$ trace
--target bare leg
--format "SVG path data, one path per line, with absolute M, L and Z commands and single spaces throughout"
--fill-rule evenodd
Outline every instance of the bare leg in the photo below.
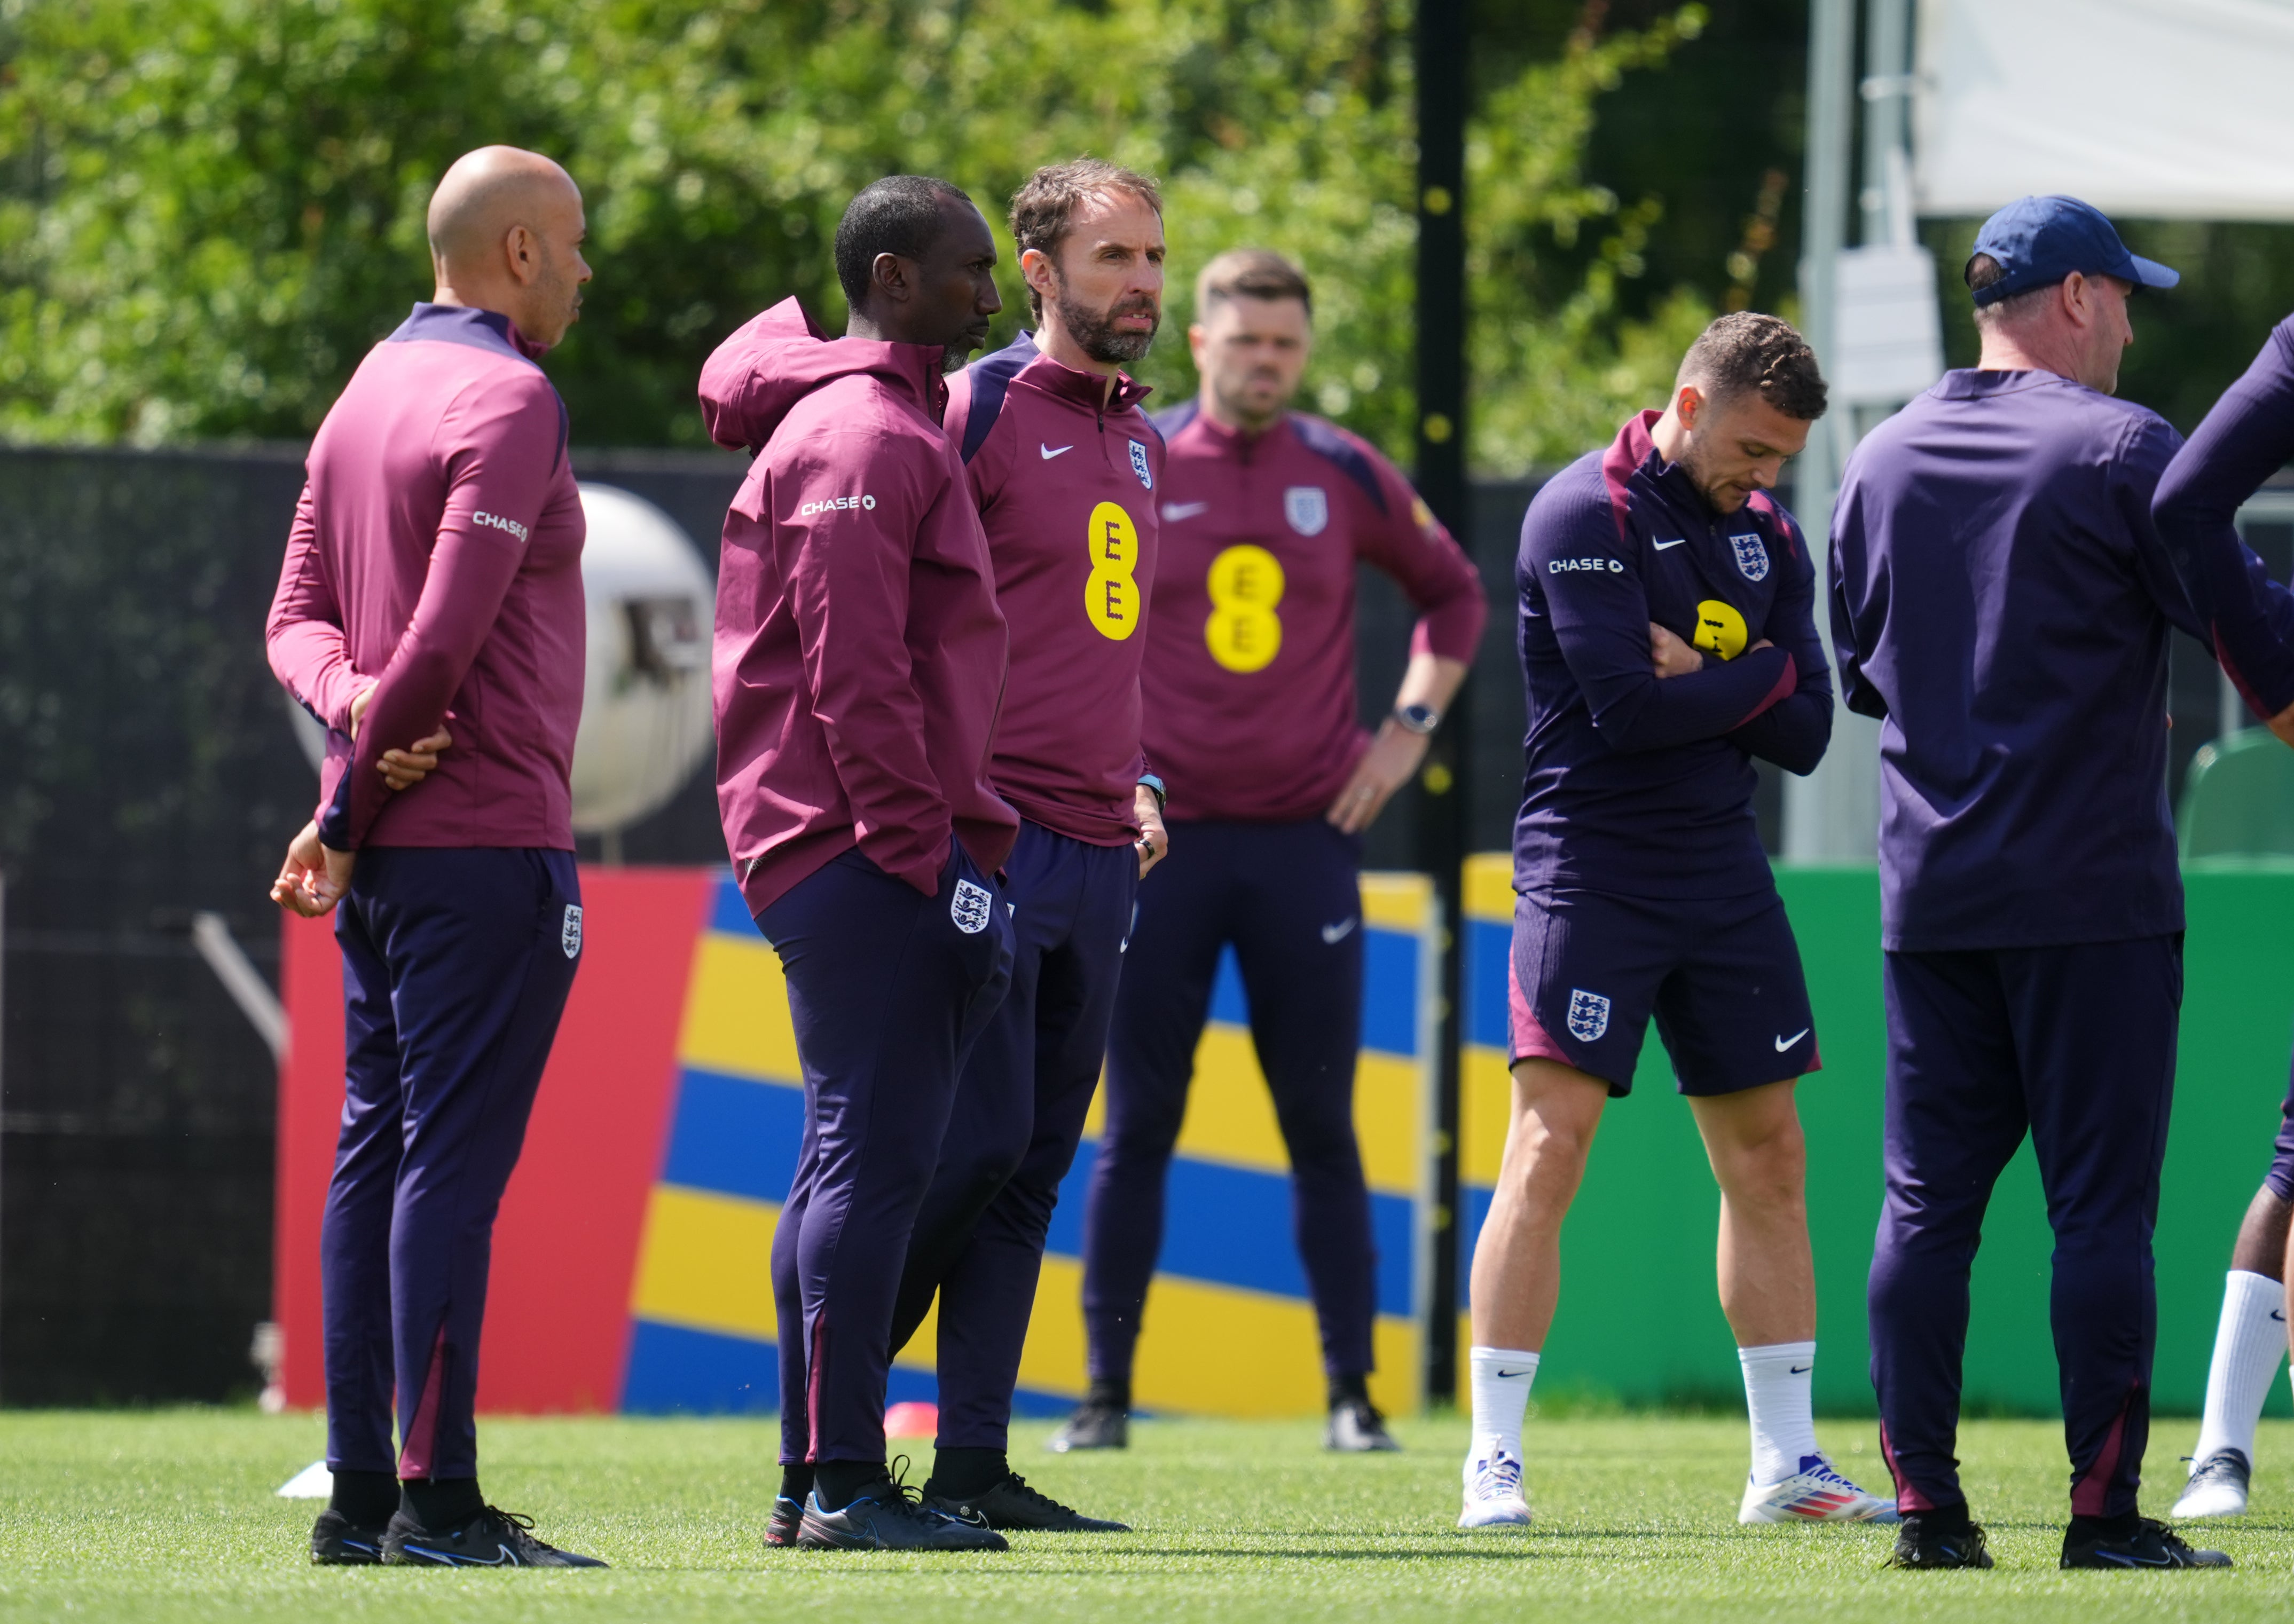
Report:
M 1608 1094 L 1607 1084 L 1556 1061 L 1529 1058 L 1513 1067 L 1512 1116 L 1493 1203 L 1476 1242 L 1471 1273 L 1471 1326 L 1475 1344 L 1539 1352 L 1554 1318 L 1558 1287 L 1558 1239 L 1561 1225 L 1582 1181 L 1590 1146 Z
M 1812 1264 L 1805 1207 L 1805 1145 L 1794 1107 L 1794 1082 L 1788 1080 L 1727 1095 L 1690 1099 L 1722 1197 L 1717 1260 L 1721 1303 L 1739 1346 L 1754 1347 L 1814 1339 L 1816 1321 Z
M 2294 1204 L 2276 1195 L 2266 1183 L 2257 1190 L 2242 1220 L 2229 1267 L 2283 1281 L 2287 1278 L 2286 1263 L 2290 1228 L 2294 1228 Z

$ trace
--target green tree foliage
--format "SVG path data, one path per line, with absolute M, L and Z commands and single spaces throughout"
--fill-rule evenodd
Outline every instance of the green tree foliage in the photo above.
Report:
M 1166 333 L 1142 369 L 1171 399 L 1195 386 L 1183 337 L 1193 272 L 1216 250 L 1249 240 L 1297 254 L 1317 280 L 1320 346 L 1311 402 L 1399 454 L 1410 450 L 1414 160 L 1408 5 L 1402 0 L 0 0 L 0 433 L 19 439 L 132 442 L 306 435 L 367 347 L 427 288 L 421 222 L 428 189 L 455 154 L 484 142 L 515 142 L 560 156 L 587 191 L 597 272 L 584 319 L 552 367 L 586 443 L 696 443 L 692 385 L 705 350 L 752 312 L 793 291 L 833 322 L 842 317 L 827 247 L 844 200 L 869 179 L 899 170 L 942 174 L 972 191 L 990 217 L 1034 165 L 1089 150 L 1164 178 L 1175 273 Z M 1706 307 L 1694 291 L 1658 299 L 1647 321 L 1619 312 L 1618 282 L 1635 277 L 1659 207 L 1590 185 L 1582 173 L 1596 97 L 1696 35 L 1704 12 L 1695 4 L 1607 39 L 1581 26 L 1560 51 L 1484 88 L 1470 134 L 1475 463 L 1501 472 L 1574 454 L 1659 392 Z M 1007 264 L 1005 337 L 1023 306 Z

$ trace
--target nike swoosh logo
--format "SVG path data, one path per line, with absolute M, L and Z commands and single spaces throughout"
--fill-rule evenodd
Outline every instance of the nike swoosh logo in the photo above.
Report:
M 1042 459 L 1050 460 L 1073 449 L 1072 444 L 1056 448 L 1050 448 L 1046 443 L 1039 443 L 1039 450 Z
M 1210 505 L 1208 501 L 1166 504 L 1162 509 L 1162 516 L 1165 520 L 1173 522 L 1181 521 L 1196 516 L 1208 510 Z
M 1779 1053 L 1786 1052 L 1809 1034 L 1810 1028 L 1803 1028 L 1790 1036 L 1778 1036 L 1774 1039 L 1775 1051 Z
M 1667 541 L 1653 541 L 1654 550 L 1662 551 L 1685 544 L 1687 538 L 1683 538 Z
M 1789 1367 L 1789 1373 L 1796 1375 L 1808 1373 L 1812 1369 L 1812 1366 L 1808 1367 Z
M 1321 936 L 1326 945 L 1334 945 L 1342 940 L 1354 930 L 1358 921 L 1353 917 L 1338 923 L 1321 927 Z
M 406 1549 L 447 1565 L 522 1565 L 515 1553 L 507 1547 L 499 1547 L 498 1556 L 489 1559 L 478 1559 L 473 1556 L 434 1550 L 409 1545 Z
M 1500 1369 L 1494 1373 L 1498 1377 L 1508 1379 L 1533 1374 L 1528 1370 L 1517 1370 L 1510 1371 Z

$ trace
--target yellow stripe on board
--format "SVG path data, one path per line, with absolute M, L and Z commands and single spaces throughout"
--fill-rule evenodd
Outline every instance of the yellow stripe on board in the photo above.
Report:
M 1513 920 L 1516 898 L 1512 885 L 1513 865 L 1510 853 L 1482 853 L 1469 856 L 1464 862 L 1461 885 L 1463 907 L 1468 917 L 1505 923 Z
M 1148 1409 L 1240 1416 L 1319 1414 L 1326 1394 L 1313 1306 L 1306 1301 L 1159 1274 L 1151 1286 L 1135 1381 L 1137 1403 Z M 631 1313 L 646 1320 L 769 1342 L 777 1335 L 769 1264 L 778 1206 L 661 1184 L 654 1189 L 640 1255 Z M 1078 1258 L 1053 1254 L 1045 1257 L 1020 1376 L 1021 1385 L 1037 1391 L 1080 1396 L 1086 1386 L 1086 1342 L 1080 1303 L 1083 1266 Z M 1388 1413 L 1411 1414 L 1419 1408 L 1420 1338 L 1408 1320 L 1381 1315 L 1375 1323 L 1372 1398 Z M 937 1346 L 937 1305 L 895 1362 L 906 1369 L 932 1370 Z
M 649 1204 L 633 1293 L 632 1311 L 637 1318 L 769 1341 L 777 1336 L 777 1318 L 770 1279 L 770 1248 L 779 1206 L 670 1185 L 655 1185 Z
M 1376 873 L 1361 875 L 1362 915 L 1366 928 L 1392 930 L 1413 936 L 1425 928 L 1434 889 L 1428 876 L 1411 873 Z M 1404 995 L 1414 997 L 1415 988 L 1404 990 Z
M 1289 1165 L 1270 1092 L 1257 1063 L 1249 1032 L 1242 1027 L 1216 1022 L 1208 1024 L 1198 1047 L 1193 1076 L 1176 1149 L 1180 1157 L 1287 1176 Z M 1412 1196 L 1420 1190 L 1421 1118 L 1418 1060 L 1365 1050 L 1358 1053 L 1354 1114 L 1368 1183 L 1378 1193 Z M 1096 1139 L 1103 1129 L 1103 1088 L 1094 1100 L 1086 1125 L 1086 1136 Z
M 1134 1401 L 1144 1409 L 1237 1416 L 1298 1416 L 1322 1414 L 1328 1396 L 1314 1311 L 1304 1301 L 1158 1274 L 1151 1285 L 1134 1376 Z M 1019 1378 L 1022 1386 L 1040 1392 L 1081 1395 L 1086 1386 L 1086 1344 L 1080 1302 L 1081 1261 L 1055 1255 L 1045 1256 Z M 1373 1352 L 1379 1368 L 1369 1383 L 1374 1402 L 1390 1414 L 1414 1414 L 1420 1406 L 1420 1348 L 1417 1329 L 1408 1320 L 1382 1316 L 1375 1322 Z
M 692 979 L 677 1054 L 682 1066 L 800 1086 L 802 1077 L 782 971 L 777 953 L 765 942 L 705 931 L 696 938 Z
M 1510 1074 L 1503 1051 L 1469 1044 L 1461 1051 L 1460 1125 L 1460 1177 L 1467 1183 L 1490 1187 L 1496 1182 L 1511 1118 Z

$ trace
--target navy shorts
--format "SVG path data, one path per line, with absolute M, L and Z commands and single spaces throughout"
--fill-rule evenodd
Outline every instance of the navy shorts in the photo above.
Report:
M 2266 1187 L 2282 1200 L 2294 1201 L 2294 1076 L 2290 1076 L 2289 1092 L 2282 1108 L 2282 1125 L 2274 1146 L 2273 1159 L 2265 1181 Z
M 1531 1057 L 1554 1060 L 1607 1082 L 1613 1098 L 1628 1094 L 1649 1019 L 1654 1015 L 1682 1094 L 1708 1096 L 1733 1092 L 1816 1071 L 1821 1063 L 1796 940 L 1775 889 L 1732 898 L 1667 901 L 1565 887 L 1517 897 L 1512 944 L 1509 1062 Z

